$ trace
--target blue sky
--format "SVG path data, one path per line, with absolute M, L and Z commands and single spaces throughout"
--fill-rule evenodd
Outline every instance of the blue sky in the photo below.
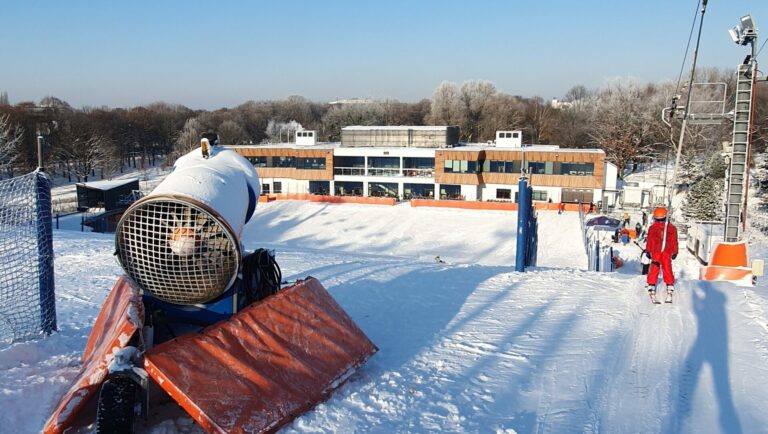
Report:
M 592 89 L 617 76 L 631 76 L 647 82 L 678 77 L 697 0 L 681 0 L 395 1 L 144 1 L 0 1 L 0 91 L 8 92 L 11 103 L 54 95 L 76 106 L 132 107 L 160 100 L 203 109 L 235 106 L 248 100 L 279 99 L 298 94 L 316 102 L 355 97 L 390 98 L 411 102 L 430 97 L 441 81 L 491 80 L 501 92 L 523 96 L 560 97 L 572 86 L 581 83 Z M 768 22 L 768 0 L 710 0 L 705 18 L 699 65 L 731 68 L 741 62 L 748 49 L 732 44 L 726 30 L 750 12 L 759 24 Z M 768 59 L 768 47 L 760 57 Z

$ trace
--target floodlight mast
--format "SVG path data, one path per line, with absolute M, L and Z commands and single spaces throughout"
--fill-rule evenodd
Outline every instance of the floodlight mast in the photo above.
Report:
M 758 80 L 762 81 L 765 78 L 758 78 L 758 74 L 756 54 L 757 30 L 754 19 L 749 14 L 741 17 L 740 24 L 728 31 L 736 44 L 744 46 L 749 44 L 752 52 L 737 69 L 737 78 L 735 94 L 734 125 L 731 143 L 731 152 L 726 189 L 724 229 L 724 241 L 729 242 L 739 241 L 746 226 L 746 212 L 747 192 L 749 184 L 749 168 L 751 157 L 752 130 L 754 121 L 754 88 Z

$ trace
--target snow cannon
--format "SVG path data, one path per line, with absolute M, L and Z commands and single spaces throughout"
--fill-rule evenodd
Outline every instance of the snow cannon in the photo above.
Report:
M 109 293 L 96 320 L 84 350 L 82 367 L 41 431 L 45 433 L 62 433 L 69 428 L 95 425 L 96 433 L 132 433 L 138 424 L 151 425 L 150 406 L 173 400 L 204 430 L 212 433 L 273 432 L 327 397 L 378 350 L 318 281 L 310 276 L 290 284 L 284 282 L 273 251 L 261 249 L 246 253 L 240 239 L 254 213 L 259 195 L 259 177 L 251 164 L 237 153 L 213 146 L 216 137 L 203 138 L 200 148 L 178 159 L 171 174 L 147 196 L 126 209 L 116 229 L 116 255 L 125 272 Z
M 250 219 L 255 211 L 260 189 L 258 176 L 252 164 L 234 151 L 211 148 L 207 140 L 203 139 L 203 147 L 178 159 L 172 172 L 151 193 L 128 208 L 117 225 L 116 236 L 116 252 L 120 263 L 128 276 L 142 289 L 163 302 L 180 305 L 191 305 L 210 302 L 223 294 L 234 285 L 241 265 L 242 251 L 240 240 L 244 226 Z

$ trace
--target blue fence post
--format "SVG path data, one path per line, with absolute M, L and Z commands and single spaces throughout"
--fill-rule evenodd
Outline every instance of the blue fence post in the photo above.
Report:
M 527 179 L 523 176 L 519 177 L 518 192 L 518 213 L 517 236 L 515 271 L 521 272 L 525 272 L 528 237 L 528 215 L 530 211 L 527 205 L 529 201 L 527 198 L 529 194 L 529 190 L 527 184 Z
M 39 287 L 41 316 L 40 321 L 42 333 L 50 334 L 57 329 L 56 318 L 54 276 L 54 260 L 52 238 L 52 219 L 51 190 L 50 180 L 45 173 L 37 171 L 35 181 L 36 205 L 37 209 L 36 220 L 39 276 Z

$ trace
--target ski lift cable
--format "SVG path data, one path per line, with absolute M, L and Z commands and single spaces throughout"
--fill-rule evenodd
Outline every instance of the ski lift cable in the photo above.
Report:
M 695 49 L 693 53 L 691 70 L 688 88 L 688 93 L 685 106 L 677 149 L 675 164 L 671 184 L 672 190 L 676 184 L 680 159 L 682 152 L 682 147 L 687 126 L 688 115 L 690 111 L 691 101 L 691 97 L 696 68 L 698 54 L 699 50 L 704 18 L 708 0 L 700 0 L 701 10 L 698 32 Z M 662 252 L 666 244 L 666 235 L 672 209 L 672 194 L 668 191 L 667 204 L 668 215 L 665 224 L 662 240 Z
M 687 56 L 690 49 L 690 45 L 692 40 L 692 36 L 694 32 L 697 19 L 701 2 L 701 0 L 699 0 L 696 7 L 694 11 L 693 19 L 684 55 L 679 74 L 675 88 L 675 92 L 679 91 L 681 79 L 684 72 L 685 65 L 687 61 Z
M 765 39 L 763 43 L 760 48 L 757 52 L 755 56 L 755 60 L 757 59 L 759 55 L 762 51 L 768 41 L 768 39 Z

